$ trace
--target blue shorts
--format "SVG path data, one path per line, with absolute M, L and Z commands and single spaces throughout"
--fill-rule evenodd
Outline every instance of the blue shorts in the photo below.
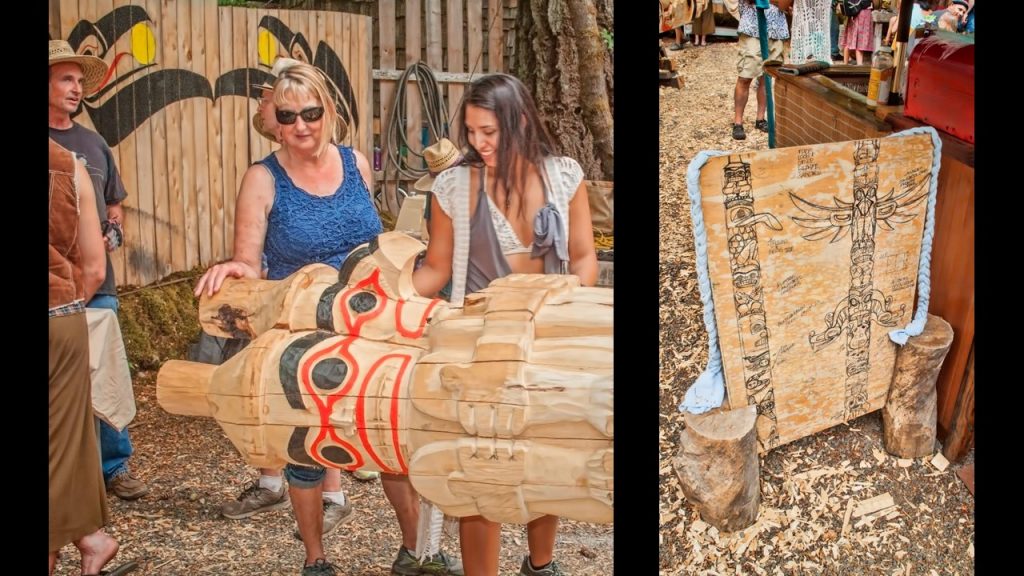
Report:
M 311 467 L 307 466 L 296 465 L 288 463 L 284 469 L 284 475 L 290 486 L 303 489 L 315 488 L 322 483 L 326 475 L 326 468 L 318 466 Z

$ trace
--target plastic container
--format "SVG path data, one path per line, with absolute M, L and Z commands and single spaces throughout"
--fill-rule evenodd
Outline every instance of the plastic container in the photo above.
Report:
M 894 61 L 891 48 L 887 47 L 882 47 L 873 54 L 867 97 L 867 107 L 876 108 L 879 102 L 887 103 L 892 84 L 894 69 Z

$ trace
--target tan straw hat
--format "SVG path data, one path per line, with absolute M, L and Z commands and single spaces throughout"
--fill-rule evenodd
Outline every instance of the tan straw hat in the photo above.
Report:
M 441 138 L 438 142 L 423 149 L 423 156 L 427 164 L 428 173 L 415 182 L 414 189 L 423 192 L 431 191 L 434 180 L 440 173 L 449 168 L 459 165 L 463 159 L 463 155 L 454 143 L 446 138 Z
M 73 62 L 79 64 L 82 69 L 84 77 L 83 84 L 84 93 L 88 95 L 94 92 L 99 86 L 108 69 L 106 63 L 101 59 L 95 56 L 76 54 L 67 41 L 63 40 L 49 40 L 49 66 L 64 62 Z

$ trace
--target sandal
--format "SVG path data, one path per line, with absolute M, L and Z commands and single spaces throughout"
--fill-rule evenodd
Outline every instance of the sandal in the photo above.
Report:
M 732 130 L 732 135 L 733 139 L 738 140 L 746 140 L 746 135 L 742 124 L 734 124 Z
M 673 51 L 683 50 L 683 45 L 678 43 L 674 43 L 668 48 Z
M 768 123 L 766 119 L 760 120 L 755 120 L 755 129 L 765 132 L 769 132 L 769 128 Z
M 134 571 L 140 567 L 136 561 L 130 561 L 117 567 L 112 570 L 102 570 L 97 574 L 84 574 L 81 576 L 124 576 Z

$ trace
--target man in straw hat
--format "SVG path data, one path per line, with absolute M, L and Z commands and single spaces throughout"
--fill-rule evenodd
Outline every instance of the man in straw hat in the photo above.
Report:
M 461 152 L 453 142 L 446 138 L 441 138 L 438 142 L 423 149 L 423 156 L 427 164 L 428 173 L 414 183 L 414 189 L 421 192 L 429 193 L 437 176 L 443 171 L 461 164 L 464 158 Z
M 94 308 L 108 308 L 117 313 L 119 306 L 110 252 L 117 248 L 123 235 L 121 231 L 124 221 L 122 202 L 127 195 L 115 164 L 113 153 L 100 135 L 73 121 L 71 116 L 79 110 L 83 97 L 96 91 L 107 72 L 107 64 L 97 56 L 77 55 L 65 40 L 50 40 L 49 45 L 49 137 L 84 160 L 95 191 L 95 205 L 105 234 L 106 256 L 106 279 L 86 306 Z M 133 448 L 127 427 L 120 432 L 100 419 L 100 448 L 104 480 L 108 489 L 123 500 L 134 500 L 150 492 L 148 486 L 131 474 L 128 464 Z
M 79 203 L 83 198 L 87 204 L 95 194 L 86 164 L 72 152 L 51 137 L 49 145 L 50 308 L 49 451 L 49 575 L 53 573 L 60 549 L 70 542 L 79 550 L 81 557 L 80 569 L 84 576 L 103 574 L 123 575 L 136 570 L 137 564 L 131 561 L 109 572 L 102 570 L 117 554 L 120 544 L 102 529 L 110 518 L 103 490 L 93 434 L 90 383 L 88 379 L 88 340 L 83 301 L 91 297 L 110 270 L 100 239 L 99 215 L 87 205 L 82 210 Z M 50 42 L 50 126 L 67 126 L 84 93 L 95 91 L 107 67 L 100 58 L 76 56 L 66 42 Z

